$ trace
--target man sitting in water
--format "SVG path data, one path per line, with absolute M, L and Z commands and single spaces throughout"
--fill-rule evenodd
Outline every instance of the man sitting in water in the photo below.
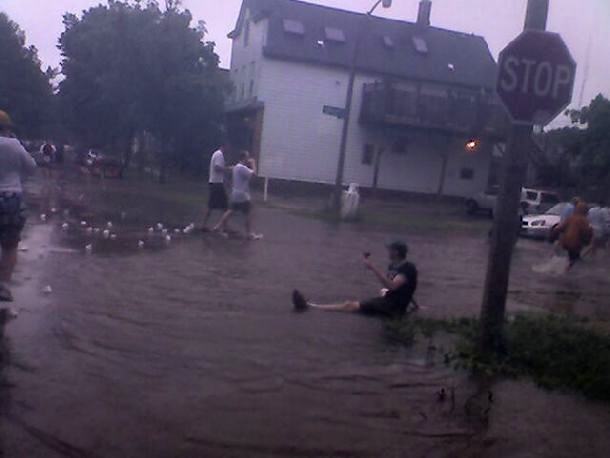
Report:
M 341 304 L 321 305 L 308 302 L 300 291 L 296 290 L 293 293 L 293 303 L 296 311 L 302 312 L 312 308 L 326 311 L 349 312 L 358 312 L 366 314 L 379 315 L 390 317 L 402 317 L 413 300 L 413 296 L 417 288 L 418 274 L 415 265 L 407 261 L 408 246 L 403 242 L 397 241 L 388 246 L 389 259 L 391 263 L 386 274 L 373 264 L 368 253 L 363 256 L 364 266 L 371 271 L 381 284 L 383 288 L 381 296 L 363 301 L 349 301 Z

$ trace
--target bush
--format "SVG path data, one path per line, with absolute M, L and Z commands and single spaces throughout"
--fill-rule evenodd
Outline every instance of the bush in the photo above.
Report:
M 538 384 L 547 388 L 568 388 L 580 391 L 590 398 L 610 401 L 610 336 L 599 333 L 585 326 L 585 322 L 572 317 L 548 315 L 541 316 L 527 315 L 518 315 L 506 322 L 505 331 L 506 353 L 499 355 L 482 354 L 478 348 L 479 321 L 475 319 L 463 319 L 448 321 L 419 319 L 387 323 L 388 335 L 395 341 L 411 346 L 419 334 L 429 336 L 440 331 L 459 335 L 460 338 L 453 352 L 445 354 L 445 361 L 449 364 L 453 364 L 456 369 L 465 368 L 474 372 L 490 375 L 525 376 L 533 378 Z

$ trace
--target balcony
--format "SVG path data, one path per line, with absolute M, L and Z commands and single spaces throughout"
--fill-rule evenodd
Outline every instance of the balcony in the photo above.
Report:
M 365 84 L 363 91 L 363 102 L 359 120 L 364 124 L 427 129 L 444 131 L 456 135 L 484 135 L 490 137 L 505 138 L 509 123 L 506 115 L 500 106 L 489 96 L 482 95 L 477 92 L 464 89 L 447 89 L 446 91 L 426 92 L 414 89 L 410 90 L 397 87 L 390 83 L 377 83 Z

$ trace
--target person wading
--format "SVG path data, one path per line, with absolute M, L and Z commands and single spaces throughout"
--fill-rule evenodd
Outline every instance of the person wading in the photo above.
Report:
M 245 220 L 246 237 L 251 240 L 256 240 L 262 237 L 256 234 L 252 231 L 252 209 L 250 187 L 251 178 L 256 175 L 256 163 L 247 151 L 242 151 L 240 155 L 239 163 L 234 166 L 232 172 L 232 178 L 233 184 L 231 196 L 231 207 L 225 213 L 218 224 L 214 227 L 213 231 L 218 231 L 222 234 L 226 235 L 225 230 L 227 222 L 235 212 L 243 213 Z
M 225 143 L 213 154 L 210 161 L 209 176 L 209 196 L 207 212 L 204 219 L 203 226 L 204 231 L 208 230 L 207 225 L 211 216 L 214 211 L 218 211 L 223 213 L 227 211 L 228 207 L 228 201 L 225 186 L 225 175 L 230 168 L 225 167 L 226 161 L 225 156 L 229 151 L 229 146 Z
M 412 302 L 414 294 L 417 288 L 418 274 L 415 265 L 407 261 L 408 247 L 404 242 L 398 241 L 387 246 L 390 264 L 386 273 L 373 264 L 368 253 L 364 254 L 363 260 L 365 267 L 373 273 L 382 286 L 381 296 L 363 301 L 349 301 L 339 304 L 321 305 L 308 302 L 303 294 L 296 289 L 293 293 L 293 304 L 296 311 L 302 312 L 311 308 L 325 311 L 346 312 L 358 312 L 370 315 L 378 315 L 393 318 L 399 318 L 403 316 Z
M 22 196 L 23 192 L 22 183 L 24 176 L 33 173 L 36 168 L 36 162 L 15 137 L 12 130 L 13 126 L 11 119 L 7 113 L 0 110 L 0 246 L 1 250 L 0 263 L 0 301 L 12 301 L 13 297 L 8 287 L 17 261 L 17 250 L 23 228 L 25 224 L 25 217 Z
M 587 218 L 588 208 L 584 202 L 579 202 L 576 206 L 573 214 L 557 227 L 554 232 L 556 236 L 559 236 L 559 243 L 562 248 L 567 251 L 569 259 L 568 271 L 581 259 L 581 253 L 584 248 L 591 243 L 593 236 L 593 231 Z

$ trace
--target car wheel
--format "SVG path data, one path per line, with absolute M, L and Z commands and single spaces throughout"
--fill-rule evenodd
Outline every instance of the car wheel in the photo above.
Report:
M 476 201 L 472 200 L 468 200 L 467 202 L 466 200 L 466 208 L 467 214 L 472 215 L 476 214 L 479 210 L 479 207 Z

